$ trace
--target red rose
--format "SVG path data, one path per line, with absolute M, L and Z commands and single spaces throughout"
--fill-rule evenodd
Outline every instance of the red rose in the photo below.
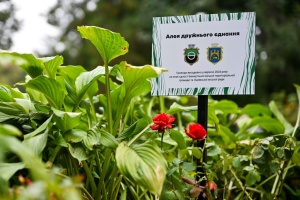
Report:
M 193 124 L 189 124 L 188 129 L 190 130 L 185 129 L 185 133 L 191 138 L 195 140 L 202 140 L 206 137 L 207 133 L 207 132 L 203 127 L 203 126 L 197 123 L 191 123 Z
M 162 132 L 166 129 L 170 129 L 172 128 L 172 124 L 175 120 L 175 118 L 173 116 L 163 113 L 159 114 L 158 114 L 153 117 L 153 119 L 154 125 L 153 125 L 149 127 L 153 130 L 159 130 L 157 131 Z
M 209 187 L 210 190 L 216 190 L 217 188 L 217 187 L 216 183 L 212 181 L 209 181 L 206 183 L 206 187 Z

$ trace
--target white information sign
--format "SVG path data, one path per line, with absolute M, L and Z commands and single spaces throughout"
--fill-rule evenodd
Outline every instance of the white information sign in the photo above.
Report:
M 181 95 L 225 95 L 254 94 L 255 90 L 255 13 L 249 12 L 250 13 L 205 14 L 186 16 L 160 17 L 153 18 L 153 34 L 152 57 L 152 65 L 169 69 L 157 78 L 152 80 L 152 88 L 151 95 L 156 96 Z

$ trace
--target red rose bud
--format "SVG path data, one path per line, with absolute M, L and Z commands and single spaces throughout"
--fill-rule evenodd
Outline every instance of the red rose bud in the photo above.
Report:
M 175 120 L 175 118 L 173 116 L 163 113 L 159 114 L 158 114 L 153 117 L 153 123 L 155 124 L 149 127 L 153 130 L 157 130 L 161 132 L 165 130 L 166 129 L 170 129 L 172 128 L 172 124 Z
M 207 131 L 205 130 L 203 126 L 197 123 L 191 123 L 193 124 L 189 124 L 188 129 L 190 130 L 185 129 L 185 133 L 191 138 L 195 140 L 203 140 L 206 136 L 207 135 Z

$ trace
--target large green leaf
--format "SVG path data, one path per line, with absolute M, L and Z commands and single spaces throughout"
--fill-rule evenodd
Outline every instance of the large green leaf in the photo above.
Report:
M 28 111 L 23 107 L 17 103 L 15 102 L 0 102 L 0 122 L 5 122 L 9 120 L 13 119 L 18 121 L 21 120 L 20 122 L 28 120 L 29 116 Z
M 64 78 L 71 86 L 75 88 L 75 82 L 76 78 L 82 73 L 87 71 L 81 66 L 75 66 L 69 65 L 67 66 L 60 66 L 58 70 L 58 74 L 64 77 Z
M 58 68 L 62 63 L 63 65 L 63 57 L 61 56 L 57 56 L 53 57 L 48 57 L 42 58 L 40 59 L 44 61 L 45 69 L 46 72 L 49 77 L 55 79 L 56 73 Z
M 210 131 L 208 135 L 214 141 L 218 144 L 218 145 L 223 146 L 229 149 L 232 149 L 236 147 L 236 141 L 238 140 L 236 136 L 228 127 L 221 125 L 219 125 L 219 131 Z
M 0 124 L 0 135 L 3 134 L 3 135 L 18 136 L 22 136 L 22 132 L 15 127 L 7 124 Z
M 40 133 L 41 133 L 48 127 L 50 122 L 52 118 L 52 116 L 50 116 L 46 121 L 35 130 L 32 132 L 28 134 L 27 134 L 24 136 L 25 140 L 35 136 Z
M 177 143 L 179 148 L 181 149 L 185 149 L 186 147 L 186 145 L 184 137 L 181 132 L 177 131 L 178 130 L 171 129 L 170 137 Z
M 75 158 L 80 162 L 84 160 L 87 160 L 91 155 L 87 153 L 85 149 L 82 145 L 77 143 L 73 144 L 72 145 L 68 143 L 68 147 L 69 151 L 74 158 Z
M 0 60 L 10 64 L 14 64 L 18 66 L 24 70 L 31 78 L 34 78 L 42 74 L 44 69 L 44 64 L 42 60 L 38 58 L 36 58 L 31 54 L 21 54 L 13 52 L 1 52 L 0 55 Z
M 21 162 L 19 163 L 0 163 L 0 177 L 7 181 L 19 170 L 23 169 L 25 166 L 25 164 Z
M 36 90 L 40 92 L 44 95 L 51 106 L 57 109 L 60 109 L 62 105 L 64 98 L 65 95 L 64 90 L 60 84 L 58 82 L 51 78 L 48 78 L 44 76 L 40 76 L 36 78 L 29 81 L 24 85 L 27 87 Z
M 285 129 L 284 133 L 289 134 L 291 134 L 293 131 L 293 126 L 285 119 L 283 115 L 279 110 L 274 101 L 271 101 L 269 104 L 269 106 L 271 110 L 279 121 L 284 125 Z
M 91 87 L 94 83 L 100 76 L 105 74 L 105 68 L 103 67 L 98 67 L 93 70 L 88 72 L 82 72 L 77 78 L 75 82 L 76 90 L 78 97 L 77 104 L 79 104 L 85 94 Z M 94 90 L 92 91 L 97 92 L 98 86 L 97 84 L 91 89 L 95 89 L 96 86 L 96 91 Z M 94 95 L 93 93 L 92 95 Z
M 296 132 L 298 129 L 300 122 L 300 86 L 296 84 L 293 86 L 295 86 L 297 94 L 298 100 L 298 112 L 296 124 L 295 123 L 294 129 L 292 135 L 293 136 L 295 136 Z
M 113 59 L 121 55 L 127 54 L 129 45 L 128 43 L 119 33 L 115 33 L 109 30 L 102 28 L 91 26 L 79 26 L 78 30 L 83 38 L 90 40 L 94 45 L 100 54 L 105 64 L 107 64 Z
M 238 112 L 238 106 L 235 102 L 228 100 L 222 100 L 218 102 L 214 105 L 215 110 L 219 110 L 220 111 L 226 116 L 228 114 L 234 114 Z
M 129 127 L 122 133 L 121 133 L 117 139 L 118 140 L 122 140 L 127 139 L 134 136 L 139 133 L 148 126 L 152 122 L 151 118 L 141 118 Z
M 257 126 L 259 126 L 268 132 L 270 132 L 274 134 L 283 134 L 285 130 L 284 126 L 276 119 L 272 118 L 268 116 L 260 116 L 258 117 L 254 117 L 249 125 L 249 128 L 253 126 L 259 125 Z
M 116 116 L 114 127 L 114 133 L 120 120 L 125 111 L 128 107 L 132 99 L 144 93 L 145 92 L 149 92 L 151 89 L 150 79 L 156 77 L 167 69 L 162 68 L 154 67 L 150 65 L 146 65 L 141 67 L 132 66 L 123 62 L 118 66 L 124 81 L 120 87 L 116 89 L 111 92 L 111 100 L 112 106 L 113 116 Z
M 241 111 L 241 114 L 246 114 L 251 117 L 254 117 L 258 116 L 263 115 L 271 116 L 272 113 L 270 109 L 267 107 L 263 105 L 259 104 L 250 104 L 246 105 Z
M 198 107 L 196 106 L 182 106 L 178 104 L 175 101 L 170 107 L 170 108 L 167 112 L 168 114 L 173 115 L 179 112 L 183 112 L 196 111 L 198 110 Z
M 104 130 L 100 129 L 101 137 L 100 144 L 101 144 L 107 147 L 112 148 L 114 149 L 118 147 L 118 143 L 116 139 L 113 135 L 108 132 Z
M 25 164 L 25 167 L 29 169 L 32 175 L 35 180 L 42 180 L 47 181 L 48 179 L 45 167 L 43 163 L 40 160 L 34 153 L 34 152 L 23 144 L 17 139 L 11 136 L 13 134 L 7 134 L 10 132 L 15 132 L 14 135 L 19 133 L 18 132 L 18 131 L 14 129 L 10 128 L 12 126 L 2 126 L 0 123 L 0 145 L 2 148 L 12 152 L 18 155 Z
M 0 85 L 0 101 L 9 102 L 13 101 L 13 98 L 12 98 L 10 90 L 6 87 L 2 85 Z
M 98 127 L 93 127 L 93 128 L 87 131 L 87 135 L 86 136 L 83 140 L 83 144 L 90 150 L 93 150 L 95 146 L 100 144 L 101 135 L 100 131 Z
M 166 169 L 166 162 L 164 158 L 159 149 L 155 143 L 145 143 L 136 145 L 129 147 L 125 142 L 121 142 L 116 151 L 116 157 L 117 165 L 121 173 L 132 181 L 136 182 L 139 185 L 150 191 L 155 194 L 160 195 L 162 190 L 167 170 Z
M 58 110 L 54 108 L 52 108 L 54 114 L 53 117 L 53 121 L 56 122 L 56 126 L 63 132 L 65 132 L 71 129 L 72 129 L 78 125 L 80 121 L 81 113 L 79 112 L 66 112 Z
M 35 154 L 35 155 L 40 156 L 42 152 L 46 146 L 48 137 L 48 129 L 46 129 L 43 133 L 29 138 L 24 140 L 23 143 L 25 146 L 32 150 Z

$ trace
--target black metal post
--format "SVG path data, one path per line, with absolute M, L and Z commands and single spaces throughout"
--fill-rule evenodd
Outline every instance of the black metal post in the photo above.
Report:
M 207 127 L 208 109 L 208 95 L 198 95 L 198 123 L 202 125 L 205 129 L 207 132 Z M 205 175 L 205 171 L 203 165 L 203 163 L 205 163 L 207 159 L 207 151 L 205 148 L 203 151 L 202 160 L 198 159 L 197 162 L 197 172 L 201 175 L 197 176 L 197 181 L 198 181 L 202 179 Z M 205 140 L 200 140 L 202 141 L 197 141 L 197 147 L 204 148 Z M 201 180 L 203 181 L 200 181 L 200 186 L 206 186 L 206 180 Z M 198 198 L 198 200 L 203 200 L 207 199 L 200 194 L 200 195 Z

